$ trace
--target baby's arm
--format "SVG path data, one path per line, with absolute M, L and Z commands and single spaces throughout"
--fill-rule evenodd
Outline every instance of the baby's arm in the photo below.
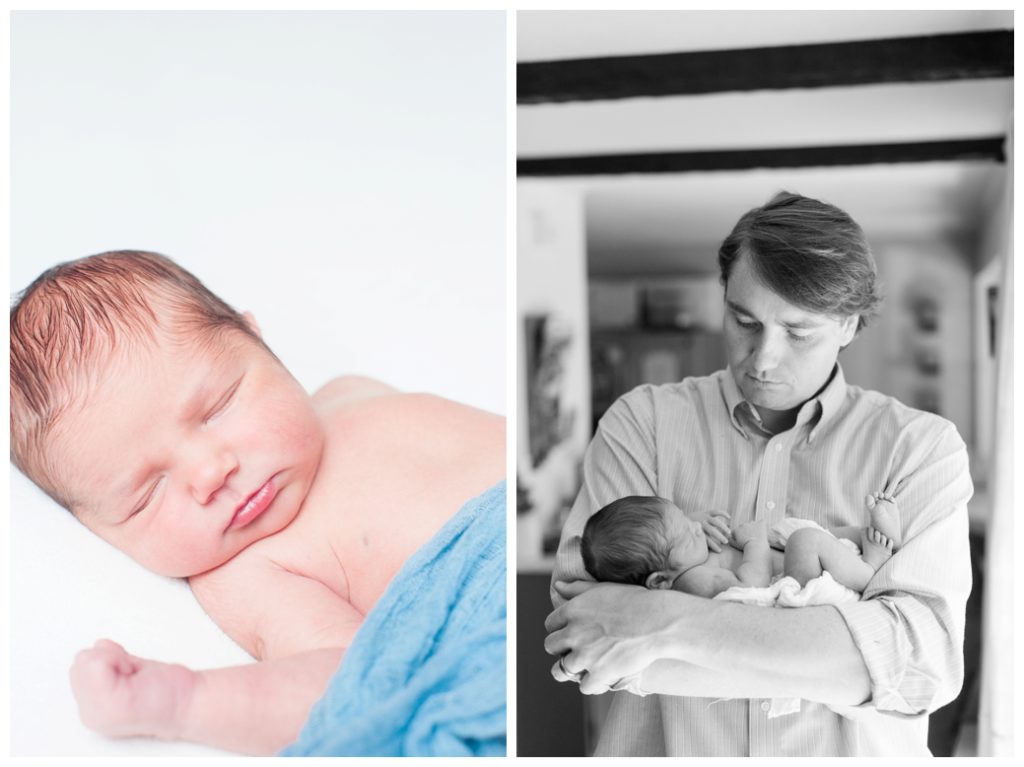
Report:
M 733 535 L 735 545 L 743 551 L 742 561 L 735 572 L 723 567 L 705 564 L 696 566 L 681 574 L 677 581 L 678 589 L 690 594 L 711 598 L 731 587 L 768 587 L 771 579 L 771 555 L 767 539 L 767 525 L 763 522 L 750 522 L 739 526 Z
M 731 532 L 729 522 L 730 516 L 728 512 L 719 510 L 704 510 L 686 513 L 686 517 L 701 524 L 709 549 L 716 553 L 720 553 L 724 547 L 729 545 Z
M 273 754 L 295 740 L 314 702 L 321 697 L 363 618 L 361 614 L 320 582 L 281 570 L 267 569 L 217 584 L 219 594 L 231 593 L 230 600 L 245 606 L 244 619 L 223 620 L 224 614 L 215 597 L 192 584 L 204 607 L 216 616 L 224 631 L 261 662 L 236 667 L 197 671 L 179 665 L 132 657 L 112 641 L 102 640 L 93 648 L 79 654 L 71 671 L 71 682 L 84 724 L 110 737 L 146 736 L 192 741 L 247 754 Z
M 767 534 L 767 523 L 763 520 L 746 522 L 738 527 L 733 534 L 734 544 L 743 551 L 743 559 L 737 570 L 737 577 L 743 586 L 763 588 L 769 586 L 771 579 L 771 557 Z
M 343 654 L 343 648 L 325 648 L 237 667 L 194 671 L 183 666 L 135 657 L 111 640 L 100 639 L 94 647 L 79 654 L 71 670 L 72 685 L 83 723 L 107 737 L 151 736 L 166 740 L 185 740 L 252 755 L 273 755 L 295 740 L 314 702 L 322 695 Z

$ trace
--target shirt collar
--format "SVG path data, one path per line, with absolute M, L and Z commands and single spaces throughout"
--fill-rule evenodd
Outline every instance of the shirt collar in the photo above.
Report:
M 738 409 L 741 404 L 746 403 L 736 383 L 733 372 L 730 365 L 724 372 L 722 383 L 722 389 L 728 414 L 733 425 L 746 439 L 748 436 L 738 416 Z
M 811 441 L 821 428 L 839 409 L 846 396 L 847 385 L 841 365 L 837 362 L 832 375 L 829 381 L 817 397 L 820 415 L 807 438 Z
M 828 382 L 820 393 L 802 406 L 797 419 L 797 424 L 806 423 L 811 427 L 808 433 L 808 442 L 812 442 L 821 427 L 838 409 L 845 397 L 847 386 L 841 365 L 837 362 Z M 756 411 L 744 398 L 736 383 L 730 366 L 724 372 L 722 384 L 723 395 L 729 416 L 733 425 L 745 438 L 749 438 L 739 416 L 740 405 L 748 408 L 748 413 L 757 420 Z

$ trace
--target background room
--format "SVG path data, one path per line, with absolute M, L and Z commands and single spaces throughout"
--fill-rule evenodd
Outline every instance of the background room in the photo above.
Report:
M 518 600 L 519 755 L 584 755 L 592 748 L 605 708 L 602 698 L 584 700 L 575 686 L 553 682 L 543 644 L 552 552 L 579 485 L 579 461 L 599 418 L 617 397 L 640 383 L 661 383 L 713 372 L 726 364 L 721 340 L 722 298 L 716 262 L 717 248 L 741 214 L 784 189 L 831 202 L 849 212 L 863 227 L 873 248 L 887 298 L 881 315 L 840 358 L 848 381 L 952 420 L 967 443 L 976 491 L 969 508 L 974 579 L 965 646 L 967 674 L 961 697 L 931 717 L 929 746 L 936 755 L 1008 754 L 1012 747 L 1012 681 L 998 671 L 1012 655 L 1009 536 L 1001 536 L 1009 520 L 1009 390 L 1012 212 L 1012 12 L 954 11 L 946 12 L 526 12 L 518 14 Z

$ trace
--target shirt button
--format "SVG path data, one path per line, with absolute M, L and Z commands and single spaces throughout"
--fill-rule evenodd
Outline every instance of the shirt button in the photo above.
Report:
M 781 452 L 783 448 L 782 444 L 780 443 L 776 443 L 775 448 L 776 452 Z
M 769 511 L 770 510 L 774 509 L 776 505 L 774 501 L 769 501 L 766 503 L 766 507 Z
M 768 701 L 764 701 L 763 703 L 762 701 L 761 707 L 762 711 L 767 712 L 770 710 L 770 704 Z

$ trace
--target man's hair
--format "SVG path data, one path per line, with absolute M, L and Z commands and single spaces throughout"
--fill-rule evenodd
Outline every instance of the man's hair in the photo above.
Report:
M 780 192 L 765 205 L 745 213 L 720 247 L 718 257 L 722 283 L 726 286 L 735 260 L 746 254 L 758 278 L 770 289 L 791 303 L 807 310 L 836 317 L 859 315 L 858 332 L 873 318 L 881 301 L 873 255 L 861 227 L 843 210 L 824 202 L 788 192 Z
M 665 526 L 666 500 L 655 496 L 627 496 L 608 504 L 588 519 L 581 539 L 581 552 L 586 569 L 596 580 L 643 585 L 651 573 L 669 568 L 670 544 Z
M 17 467 L 60 504 L 70 509 L 74 501 L 47 453 L 47 440 L 64 413 L 91 390 L 116 355 L 141 343 L 155 343 L 158 329 L 163 332 L 159 338 L 181 343 L 195 341 L 211 344 L 223 331 L 236 330 L 263 344 L 242 316 L 206 288 L 196 277 L 161 254 L 141 251 L 112 251 L 61 264 L 46 271 L 15 298 L 10 317 L 10 397 L 11 459 Z

